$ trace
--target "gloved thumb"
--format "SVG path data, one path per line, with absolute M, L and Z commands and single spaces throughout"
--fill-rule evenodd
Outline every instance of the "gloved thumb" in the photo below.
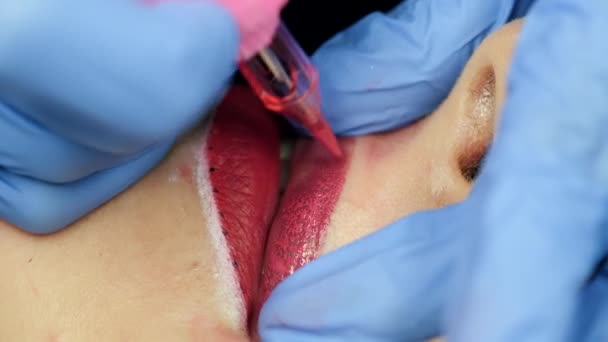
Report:
M 124 155 L 138 154 L 152 145 L 174 139 L 194 124 L 211 107 L 216 104 L 236 67 L 238 40 L 235 23 L 227 12 L 215 4 L 207 2 L 173 2 L 149 4 L 145 1 L 91 1 L 63 0 L 51 3 L 40 1 L 0 2 L 0 21 L 5 29 L 0 32 L 0 100 L 18 115 L 70 142 L 99 152 Z M 54 141 L 41 141 L 40 145 L 55 146 Z M 43 149 L 43 153 L 54 155 L 58 151 Z M 27 136 L 22 138 L 36 140 L 38 137 Z M 30 176 L 36 172 L 25 172 Z
M 282 282 L 273 292 L 263 308 L 258 327 L 263 341 L 423 341 L 439 334 L 445 303 L 451 291 L 459 256 L 465 245 L 466 234 L 462 234 L 468 224 L 462 220 L 471 216 L 462 214 L 467 204 L 463 203 L 440 209 L 413 214 L 373 234 L 314 261 L 299 270 Z
M 511 0 L 497 1 L 475 0 L 412 0 L 404 2 L 387 14 L 373 13 L 324 44 L 312 59 L 320 71 L 320 85 L 323 102 L 323 110 L 334 130 L 339 134 L 356 135 L 393 129 L 409 123 L 432 111 L 446 97 L 471 54 L 483 38 L 512 18 L 524 12 L 532 1 L 528 0 L 521 1 Z

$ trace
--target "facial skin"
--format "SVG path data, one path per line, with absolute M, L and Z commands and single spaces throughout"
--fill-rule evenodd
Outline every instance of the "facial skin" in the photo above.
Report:
M 29 342 L 116 341 L 249 341 L 235 301 L 225 290 L 226 286 L 208 228 L 208 219 L 200 207 L 210 200 L 200 197 L 192 174 L 200 148 L 201 132 L 195 132 L 182 140 L 163 163 L 130 189 L 66 230 L 50 236 L 36 237 L 21 232 L 0 221 L 0 340 Z M 327 253 L 415 211 L 443 206 L 464 199 L 468 194 L 476 165 L 491 140 L 496 119 L 495 108 L 500 108 L 505 91 L 505 78 L 513 44 L 519 30 L 519 23 L 512 23 L 488 38 L 475 53 L 449 97 L 433 114 L 413 125 L 393 132 L 346 140 L 350 153 L 344 182 L 317 255 Z M 295 149 L 304 151 L 311 142 L 301 141 Z
M 513 22 L 492 35 L 482 44 L 468 63 L 450 95 L 438 109 L 425 119 L 408 127 L 389 133 L 361 137 L 356 139 L 346 180 L 342 194 L 331 220 L 322 252 L 326 253 L 374 231 L 416 211 L 440 207 L 463 200 L 468 195 L 485 153 L 492 140 L 496 121 L 496 109 L 501 107 L 505 94 L 507 68 L 510 61 L 512 47 L 519 31 L 520 22 Z

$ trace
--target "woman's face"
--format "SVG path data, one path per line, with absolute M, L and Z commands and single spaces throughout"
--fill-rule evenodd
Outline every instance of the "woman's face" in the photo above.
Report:
M 281 150 L 282 160 L 291 159 L 289 176 L 280 198 L 281 165 L 289 164 L 279 159 L 279 132 L 276 123 L 246 89 L 234 88 L 208 125 L 184 138 L 161 165 L 128 190 L 63 232 L 45 237 L 33 237 L 0 222 L 0 270 L 0 340 L 61 342 L 80 341 L 249 341 L 248 321 L 253 322 L 264 300 L 279 281 L 319 255 L 327 253 L 415 211 L 443 206 L 465 199 L 493 135 L 496 110 L 504 97 L 506 70 L 520 23 L 512 23 L 486 40 L 471 59 L 449 97 L 434 113 L 412 125 L 393 132 L 341 140 L 346 157 L 335 161 L 316 143 L 306 140 L 297 141 L 290 156 L 286 147 Z

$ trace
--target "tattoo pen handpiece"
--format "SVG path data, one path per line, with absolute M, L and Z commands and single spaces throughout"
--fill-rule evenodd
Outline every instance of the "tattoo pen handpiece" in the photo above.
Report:
M 284 25 L 281 22 L 270 45 L 248 60 L 241 62 L 239 66 L 240 71 L 261 100 L 269 110 L 282 114 L 304 127 L 312 136 L 318 140 L 336 157 L 340 157 L 342 153 L 335 135 L 321 112 L 318 71 L 311 62 Z

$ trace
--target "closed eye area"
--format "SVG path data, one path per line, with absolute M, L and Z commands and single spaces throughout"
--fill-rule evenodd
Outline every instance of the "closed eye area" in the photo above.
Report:
M 184 137 L 162 164 L 128 190 L 63 232 L 45 237 L 32 237 L 0 221 L 0 340 L 29 342 L 116 341 L 251 341 L 256 333 L 250 326 L 264 300 L 277 283 L 317 256 L 327 253 L 416 211 L 444 206 L 466 198 L 478 174 L 483 171 L 483 158 L 492 141 L 497 112 L 504 98 L 506 71 L 520 23 L 513 23 L 492 35 L 476 50 L 448 98 L 430 115 L 414 124 L 392 132 L 341 140 L 347 157 L 338 161 L 331 159 L 316 143 L 303 139 L 297 141 L 289 158 L 280 155 L 279 142 L 272 125 L 258 126 L 243 120 L 240 114 L 261 111 L 241 89 L 233 93 L 216 117 L 192 134 Z M 291 159 L 283 193 L 279 199 L 280 160 Z M 217 117 L 236 114 L 238 125 Z M 269 136 L 262 147 L 255 142 Z

